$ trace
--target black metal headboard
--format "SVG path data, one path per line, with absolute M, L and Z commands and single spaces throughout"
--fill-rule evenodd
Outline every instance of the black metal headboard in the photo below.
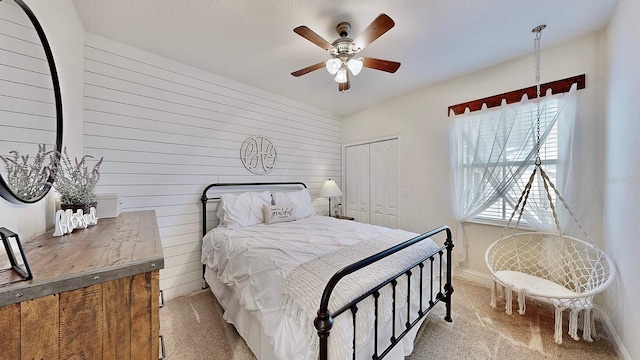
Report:
M 267 182 L 263 183 L 214 183 L 207 186 L 204 189 L 201 197 L 202 207 L 202 238 L 207 234 L 207 203 L 211 200 L 220 200 L 220 194 L 210 197 L 207 194 L 211 188 L 244 188 L 242 187 L 251 188 L 261 188 L 276 189 L 280 187 L 293 187 L 297 186 L 303 188 L 307 188 L 306 184 L 302 182 Z M 203 264 L 203 284 L 202 289 L 206 289 L 208 286 L 204 280 L 204 276 L 206 265 Z
M 279 187 L 284 187 L 288 186 L 290 187 L 297 186 L 303 188 L 307 188 L 306 184 L 302 182 L 266 182 L 262 183 L 214 183 L 209 185 L 204 189 L 201 197 L 202 207 L 202 238 L 207 234 L 207 203 L 211 200 L 220 200 L 220 194 L 210 197 L 207 194 L 211 188 L 230 188 L 234 187 L 239 188 L 245 187 L 252 188 L 256 188 L 265 187 L 271 189 L 275 189 Z

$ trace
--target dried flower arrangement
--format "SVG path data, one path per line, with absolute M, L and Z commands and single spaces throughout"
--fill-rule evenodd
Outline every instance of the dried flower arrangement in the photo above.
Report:
M 44 185 L 49 184 L 52 179 L 51 175 L 56 163 L 55 150 L 46 151 L 46 144 L 41 144 L 37 153 L 31 163 L 29 155 L 20 156 L 18 151 L 10 151 L 13 157 L 5 157 L 0 155 L 0 159 L 4 161 L 7 172 L 6 181 L 12 192 L 21 199 L 33 199 L 40 195 L 44 188 Z M 49 163 L 45 164 L 48 157 Z
M 99 169 L 104 158 L 102 158 L 94 165 L 92 170 L 89 170 L 86 160 L 94 157 L 86 154 L 79 161 L 76 157 L 73 162 L 68 155 L 65 147 L 62 154 L 60 154 L 60 166 L 57 168 L 54 186 L 59 195 L 62 205 L 90 205 L 95 203 L 95 189 L 100 176 Z

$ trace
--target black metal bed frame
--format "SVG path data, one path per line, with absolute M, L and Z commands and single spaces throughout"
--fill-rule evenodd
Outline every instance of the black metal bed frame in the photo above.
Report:
M 445 321 L 451 322 L 451 296 L 454 291 L 451 280 L 453 243 L 450 229 L 446 226 L 442 226 L 354 263 L 340 270 L 334 274 L 325 287 L 314 323 L 320 341 L 319 354 L 319 360 L 327 360 L 328 354 L 328 338 L 330 334 L 334 319 L 348 310 L 352 313 L 353 323 L 353 338 L 352 347 L 354 360 L 356 356 L 356 315 L 358 308 L 357 304 L 373 295 L 375 308 L 374 331 L 374 349 L 373 360 L 383 359 L 402 338 L 418 324 L 437 303 L 444 302 L 446 307 Z M 446 239 L 443 246 L 434 252 L 426 255 L 397 274 L 332 313 L 328 309 L 332 292 L 341 279 L 354 272 L 366 267 L 391 255 L 442 232 L 446 232 Z M 378 299 L 382 288 L 389 285 L 392 289 L 392 334 L 389 345 L 378 356 Z M 232 187 L 299 186 L 306 189 L 306 184 L 299 182 L 272 182 L 270 183 L 217 183 L 208 185 L 204 190 L 201 199 L 203 210 L 202 228 L 204 237 L 207 233 L 206 222 L 207 215 L 206 205 L 209 200 L 219 200 L 220 196 L 208 198 L 207 193 L 212 187 Z M 407 320 L 401 333 L 396 335 L 396 307 L 397 295 L 396 288 L 399 277 L 407 277 L 407 292 L 406 296 Z M 417 268 L 420 278 L 419 296 L 420 306 L 412 321 L 411 304 L 411 277 Z M 431 280 L 428 307 L 423 310 L 423 278 L 424 266 L 428 261 Z M 439 261 L 439 290 L 434 298 L 433 280 L 434 274 L 434 262 L 437 257 Z M 445 282 L 443 286 L 443 256 L 446 256 L 446 265 Z M 207 266 L 203 264 L 203 281 L 206 287 L 204 280 L 204 272 Z

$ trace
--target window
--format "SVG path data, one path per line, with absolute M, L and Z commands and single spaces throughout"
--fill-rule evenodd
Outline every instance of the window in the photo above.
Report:
M 509 219 L 533 171 L 536 158 L 537 130 L 537 108 L 535 102 L 525 102 L 505 106 L 496 110 L 487 110 L 464 115 L 456 120 L 456 134 L 458 174 L 458 195 L 460 203 L 464 209 L 472 209 L 467 220 L 472 220 L 504 223 Z M 542 100 L 540 104 L 540 157 L 545 171 L 553 183 L 556 182 L 558 155 L 558 134 L 557 119 L 560 101 L 554 98 Z M 522 221 L 526 222 L 528 217 L 535 222 L 548 221 L 544 212 L 528 212 L 530 208 L 548 207 L 547 193 L 539 181 L 533 183 L 527 203 L 527 211 Z M 553 203 L 556 196 L 551 189 Z
M 462 223 L 466 221 L 492 222 L 504 225 L 511 215 L 533 170 L 536 155 L 537 129 L 537 107 L 535 101 L 522 101 L 522 97 L 532 98 L 538 89 L 534 86 L 450 106 L 449 113 L 454 115 L 451 137 L 454 212 L 457 222 L 456 243 L 460 244 L 459 261 L 465 260 L 468 243 Z M 576 123 L 577 90 L 585 88 L 585 74 L 559 80 L 540 85 L 540 92 L 548 95 L 540 98 L 541 166 L 561 195 L 578 196 L 570 178 L 574 165 L 572 161 L 573 136 Z M 547 198 L 547 192 L 539 179 L 534 181 L 521 220 L 530 228 L 540 231 L 553 231 L 556 223 L 549 204 L 557 205 L 554 191 L 550 189 L 551 203 Z M 560 224 L 570 220 L 562 207 L 554 206 L 562 212 L 557 214 Z

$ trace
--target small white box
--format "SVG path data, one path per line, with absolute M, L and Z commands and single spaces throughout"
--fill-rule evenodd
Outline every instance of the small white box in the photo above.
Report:
M 114 193 L 109 193 L 107 194 L 96 194 L 96 199 L 97 203 L 96 208 L 96 216 L 99 218 L 111 218 L 120 216 L 122 202 L 120 194 Z

